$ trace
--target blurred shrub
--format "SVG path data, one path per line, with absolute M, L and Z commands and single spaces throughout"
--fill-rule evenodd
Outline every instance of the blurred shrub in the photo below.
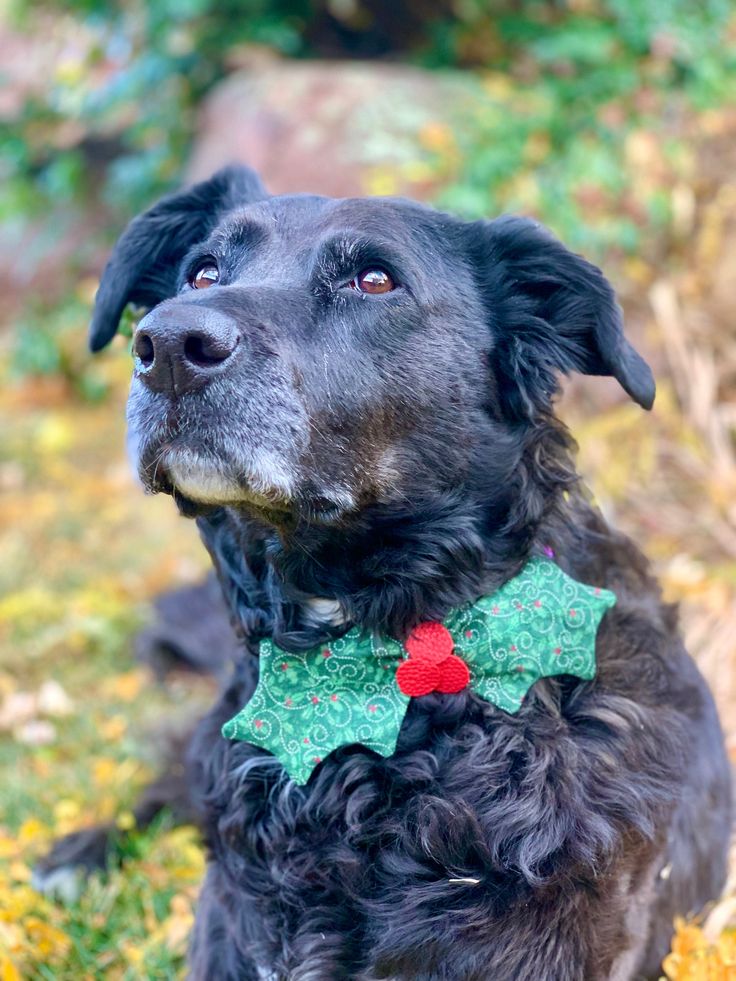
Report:
M 163 0 L 110 4 L 94 0 L 76 0 L 61 4 L 17 0 L 0 13 L 0 24 L 10 38 L 33 38 L 27 46 L 32 72 L 7 70 L 6 85 L 19 91 L 0 112 L 0 248 L 6 256 L 23 252 L 23 276 L 10 277 L 27 283 L 25 302 L 11 310 L 14 340 L 11 370 L 17 373 L 62 373 L 87 395 L 101 393 L 78 357 L 68 357 L 70 351 L 83 349 L 82 337 L 92 293 L 79 297 L 78 283 L 95 275 L 116 231 L 134 214 L 178 181 L 194 126 L 194 110 L 203 93 L 229 70 L 229 60 L 242 42 L 267 44 L 286 53 L 298 49 L 302 22 L 294 18 L 299 3 L 251 2 L 248 17 L 234 0 Z
M 597 254 L 610 247 L 629 254 L 640 248 L 643 230 L 667 225 L 671 204 L 667 181 L 676 179 L 688 156 L 671 125 L 686 105 L 700 110 L 724 101 L 736 82 L 735 27 L 731 0 L 482 0 L 408 0 L 404 3 L 361 0 L 155 0 L 38 2 L 11 0 L 0 16 L 11 30 L 38 38 L 48 59 L 13 109 L 0 116 L 0 220 L 18 240 L 39 224 L 58 231 L 45 237 L 34 259 L 68 241 L 67 277 L 28 306 L 18 324 L 15 364 L 22 371 L 74 371 L 57 340 L 79 316 L 78 280 L 97 271 L 112 230 L 178 180 L 194 125 L 194 109 L 206 90 L 242 60 L 244 46 L 263 45 L 293 57 L 397 55 L 434 68 L 462 67 L 476 70 L 480 84 L 476 110 L 458 119 L 453 132 L 428 131 L 427 146 L 446 187 L 440 203 L 467 214 L 492 214 L 502 210 L 533 211 L 578 248 Z M 662 145 L 656 147 L 656 180 L 648 179 L 647 133 L 661 134 Z M 73 237 L 79 214 L 85 216 L 84 235 Z
M 689 177 L 693 160 L 680 128 L 685 115 L 725 103 L 736 86 L 736 18 L 731 0 L 704 0 L 696 5 L 686 0 L 569 0 L 563 3 L 535 2 L 493 4 L 494 17 L 483 0 L 464 0 L 462 17 L 434 25 L 434 45 L 428 52 L 431 64 L 446 64 L 448 59 L 480 66 L 487 96 L 470 118 L 459 121 L 454 134 L 457 145 L 444 155 L 449 182 L 442 201 L 450 208 L 471 214 L 521 210 L 535 212 L 573 246 L 598 258 L 611 250 L 632 254 L 642 248 L 644 232 L 652 244 L 671 219 L 671 188 Z

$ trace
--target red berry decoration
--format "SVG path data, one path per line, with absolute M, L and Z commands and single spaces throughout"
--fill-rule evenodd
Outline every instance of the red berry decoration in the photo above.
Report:
M 418 660 L 408 659 L 400 664 L 396 672 L 396 679 L 402 693 L 411 697 L 418 697 L 429 693 L 435 690 L 440 680 L 440 671 L 437 665 Z
M 405 643 L 405 647 L 411 658 L 437 664 L 442 661 L 453 653 L 454 643 L 451 634 L 443 624 L 435 622 L 425 622 L 416 627 Z
M 411 634 L 405 645 L 409 658 L 401 663 L 396 672 L 396 679 L 402 693 L 411 697 L 419 697 L 434 691 L 442 693 L 457 693 L 467 686 L 470 680 L 470 674 L 467 665 L 453 653 L 454 647 L 452 636 L 442 623 L 428 622 L 419 625 Z
M 451 655 L 439 665 L 440 679 L 436 689 L 440 693 L 457 693 L 466 687 L 470 680 L 470 675 L 468 667 L 465 662 L 455 655 Z

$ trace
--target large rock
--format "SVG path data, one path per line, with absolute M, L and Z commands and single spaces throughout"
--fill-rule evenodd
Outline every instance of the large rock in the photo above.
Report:
M 203 105 L 199 130 L 188 174 L 191 179 L 202 179 L 227 162 L 245 162 L 258 170 L 273 193 L 307 192 L 346 196 L 375 193 L 427 198 L 450 173 L 456 147 L 447 121 L 457 120 L 463 105 L 469 103 L 476 82 L 460 73 L 432 72 L 405 66 L 363 62 L 293 62 L 270 60 L 235 74 L 216 87 Z

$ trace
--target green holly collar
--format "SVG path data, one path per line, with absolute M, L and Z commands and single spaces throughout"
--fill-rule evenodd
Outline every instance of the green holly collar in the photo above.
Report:
M 517 576 L 505 583 L 496 593 L 452 611 L 443 624 L 421 624 L 404 645 L 388 637 L 365 636 L 357 626 L 335 641 L 298 653 L 284 652 L 268 639 L 260 642 L 259 681 L 250 702 L 221 729 L 226 738 L 247 741 L 276 755 L 296 784 L 305 784 L 315 768 L 334 748 L 358 743 L 386 757 L 393 754 L 410 696 L 418 697 L 431 691 L 456 692 L 468 685 L 475 694 L 506 712 L 517 713 L 529 688 L 541 677 L 566 674 L 589 680 L 595 676 L 595 638 L 602 615 L 617 602 L 614 593 L 574 581 L 548 558 L 532 557 Z

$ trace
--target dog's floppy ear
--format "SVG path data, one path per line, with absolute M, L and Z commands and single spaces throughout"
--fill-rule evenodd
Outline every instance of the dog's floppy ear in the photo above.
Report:
M 151 208 L 134 219 L 119 238 L 102 276 L 95 303 L 89 338 L 90 350 L 98 351 L 111 341 L 117 330 L 121 315 L 128 301 L 150 307 L 175 294 L 179 264 L 190 248 L 205 237 L 226 212 L 240 205 L 269 197 L 257 175 L 245 166 L 230 166 L 219 171 L 211 178 L 183 191 L 166 196 Z
M 574 371 L 615 377 L 631 398 L 647 410 L 652 407 L 656 388 L 650 368 L 624 337 L 622 315 L 612 287 L 597 267 L 566 249 L 547 229 L 530 219 L 506 215 L 495 220 L 469 223 L 471 251 L 488 310 L 495 342 L 493 358 L 501 386 L 501 394 L 515 415 L 529 416 L 548 409 L 557 387 L 557 373 Z

